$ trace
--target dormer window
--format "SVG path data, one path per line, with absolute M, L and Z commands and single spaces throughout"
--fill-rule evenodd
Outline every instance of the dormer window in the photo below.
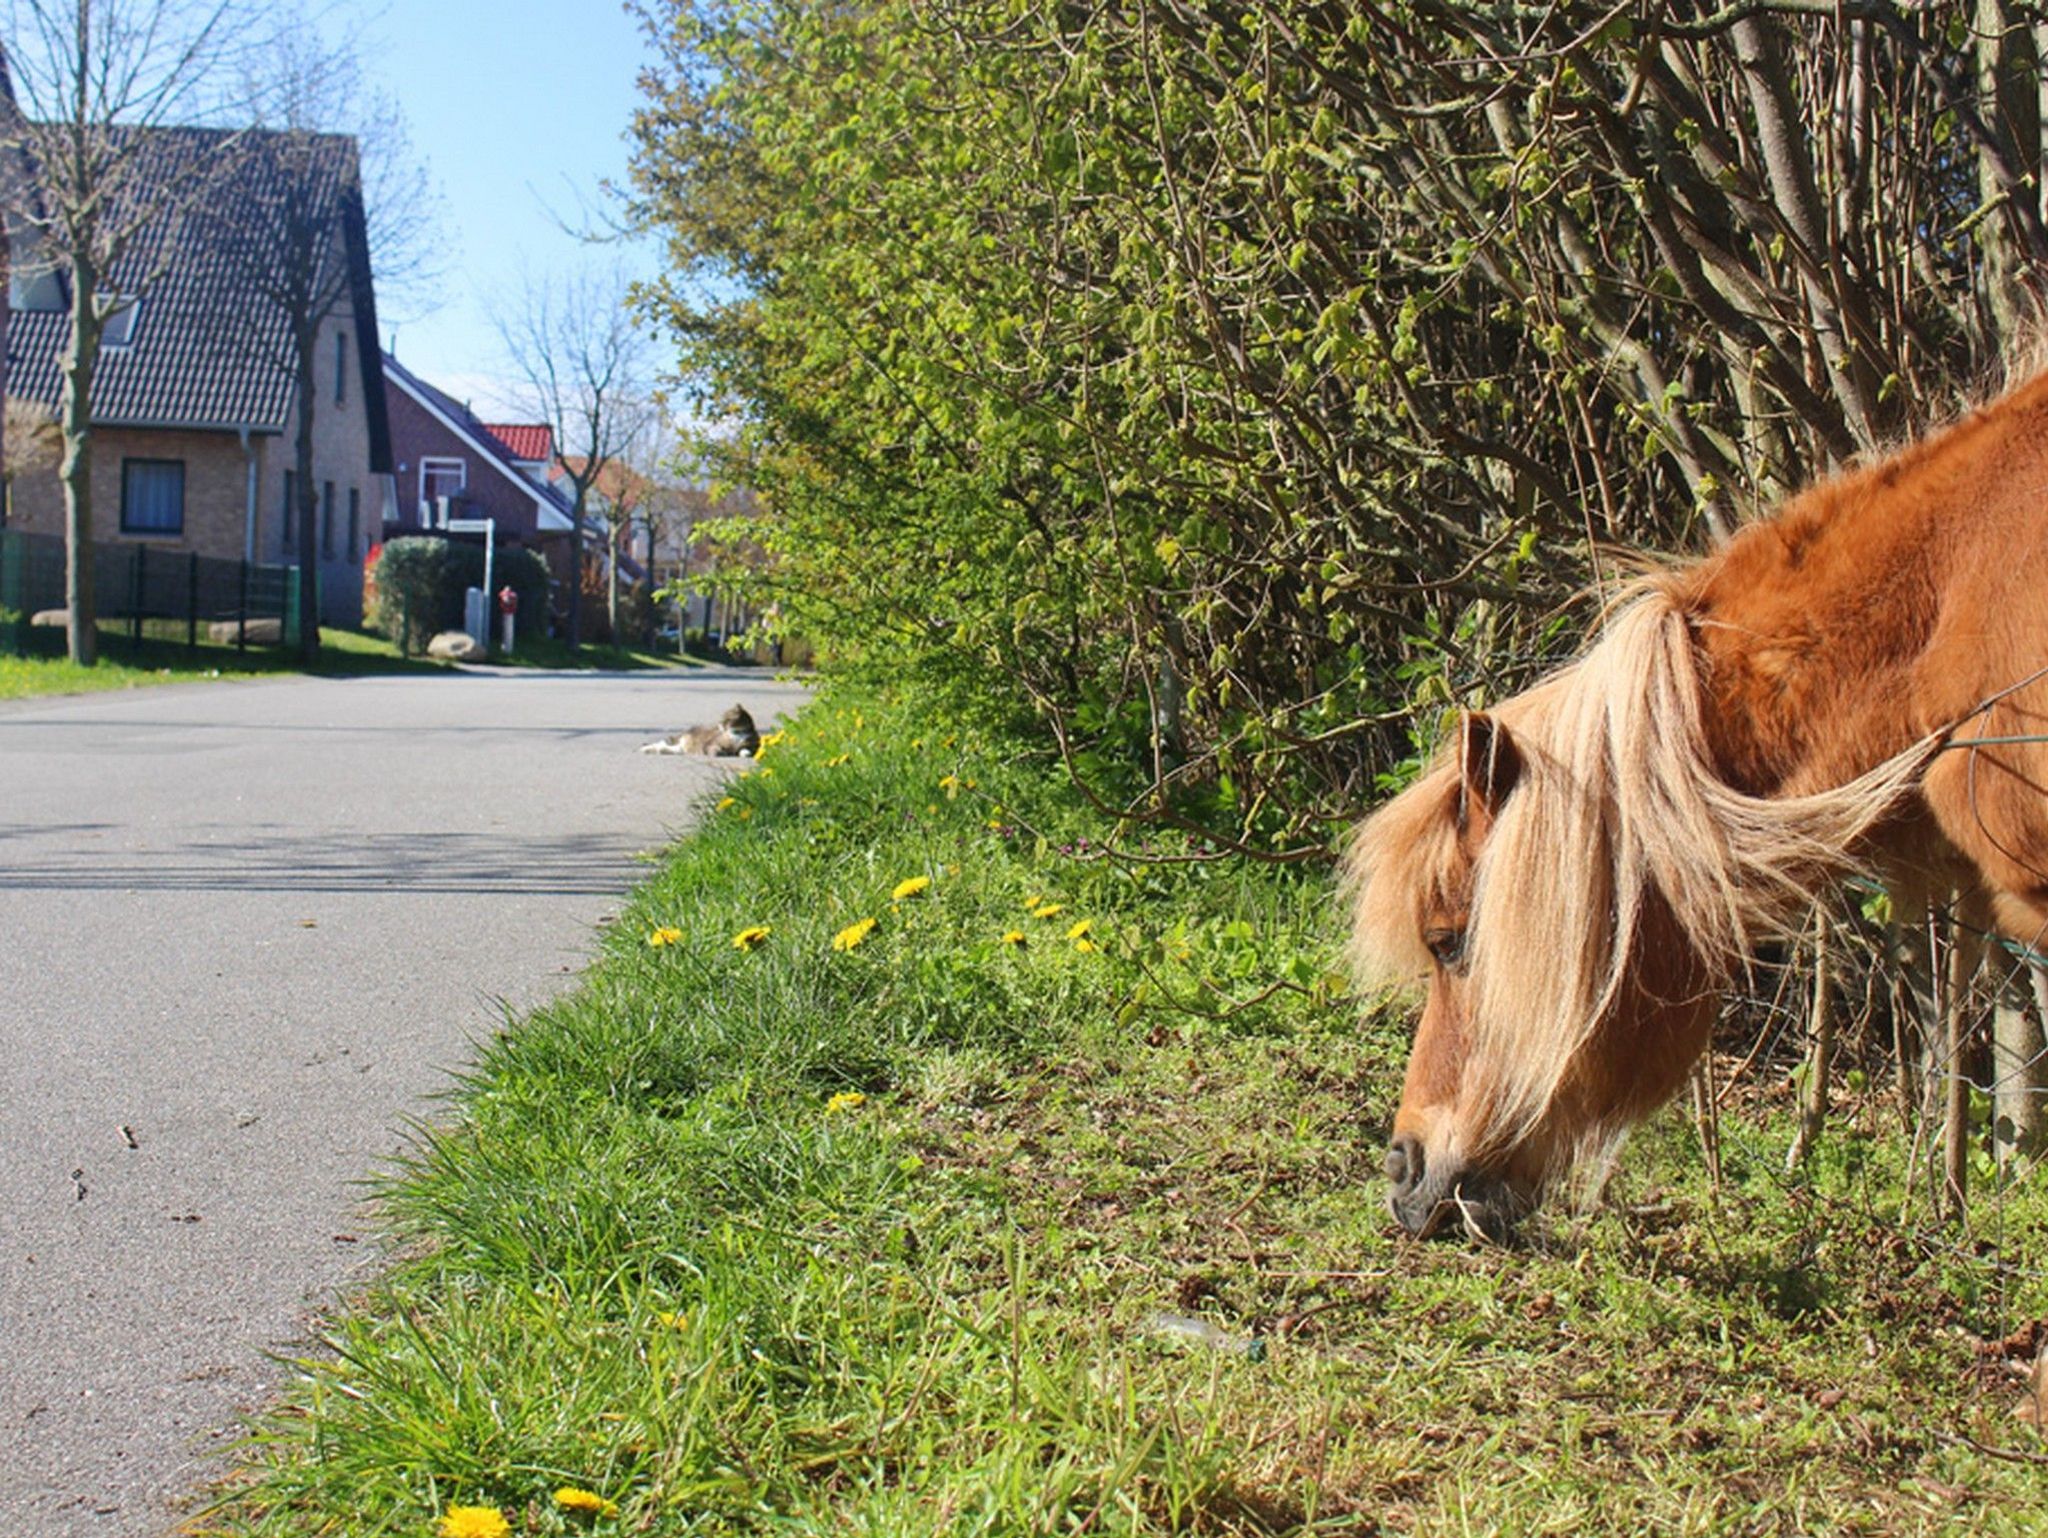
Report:
M 121 295 L 100 295 L 99 302 L 105 311 L 100 345 L 107 348 L 124 348 L 133 343 L 138 322 L 141 301 L 138 297 Z

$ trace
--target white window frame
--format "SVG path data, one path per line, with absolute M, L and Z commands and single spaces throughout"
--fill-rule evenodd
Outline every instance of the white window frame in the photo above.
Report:
M 111 351 L 123 350 L 133 345 L 140 317 L 141 299 L 137 296 L 118 294 L 101 294 L 100 299 L 112 301 L 102 323 L 101 347 Z
M 422 456 L 418 468 L 418 503 L 421 510 L 421 521 L 424 526 L 432 521 L 429 511 L 432 505 L 426 487 L 430 470 L 447 470 L 452 468 L 458 477 L 457 494 L 466 490 L 466 472 L 467 462 L 465 458 L 452 456 Z

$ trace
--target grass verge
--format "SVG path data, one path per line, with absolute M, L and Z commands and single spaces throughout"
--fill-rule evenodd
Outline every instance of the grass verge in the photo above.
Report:
M 1904 1152 L 1876 1102 L 1840 1119 L 1806 1174 L 1780 1173 L 1788 1126 L 1771 1094 L 1723 1127 L 1723 1185 L 1710 1190 L 1680 1117 L 1647 1128 L 1597 1210 L 1551 1218 L 1513 1251 L 1413 1245 L 1389 1233 L 1376 1176 L 1406 1040 L 1390 1016 L 1365 1019 L 1333 974 L 1335 911 L 1324 877 L 1212 864 L 1118 865 L 1057 777 L 1005 742 L 918 728 L 909 712 L 829 697 L 772 746 L 638 893 L 576 992 L 498 1034 L 384 1197 L 404 1260 L 333 1327 L 246 1448 L 243 1468 L 197 1529 L 211 1534 L 427 1534 L 456 1506 L 497 1511 L 515 1534 L 1609 1533 L 2035 1532 L 2048 1447 L 2012 1414 L 2048 1298 L 2036 1263 L 2048 1218 L 2034 1189 L 2006 1191 L 1968 1236 L 1902 1221 Z M 566 1487 L 592 1492 L 595 1511 L 560 1505 Z
M 296 654 L 283 648 L 253 647 L 245 650 L 205 640 L 190 648 L 182 640 L 136 639 L 107 628 L 100 636 L 101 659 L 91 668 L 78 667 L 61 656 L 61 637 L 49 634 L 53 655 L 0 655 L 0 699 L 115 690 L 162 684 L 271 676 L 302 672 Z M 442 664 L 400 657 L 391 642 L 360 631 L 322 628 L 322 658 L 313 673 L 323 676 L 440 672 Z

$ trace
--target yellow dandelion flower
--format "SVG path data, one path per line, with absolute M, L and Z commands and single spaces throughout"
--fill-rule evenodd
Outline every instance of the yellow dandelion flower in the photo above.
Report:
M 764 943 L 771 935 L 771 927 L 764 925 L 746 927 L 734 936 L 732 942 L 733 947 L 744 952 L 751 952 Z
M 823 766 L 827 768 L 840 767 L 850 762 L 852 755 L 849 751 L 842 753 L 826 760 Z
M 575 1487 L 564 1487 L 555 1491 L 554 1500 L 557 1505 L 565 1510 L 609 1517 L 617 1514 L 619 1508 L 616 1503 L 595 1492 Z
M 679 1331 L 687 1329 L 689 1320 L 686 1313 L 659 1311 L 655 1315 L 656 1321 L 665 1327 Z
M 913 739 L 910 745 L 912 749 L 919 749 L 923 747 L 924 743 L 922 737 Z
M 896 885 L 891 895 L 893 901 L 901 901 L 921 894 L 930 888 L 932 883 L 930 877 L 920 875 L 903 880 Z
M 750 820 L 753 814 L 753 808 L 749 806 L 743 806 L 738 808 L 737 815 L 742 820 Z
M 863 1092 L 847 1091 L 834 1094 L 827 1102 L 826 1111 L 831 1113 L 857 1110 L 864 1105 L 867 1098 Z
M 949 798 L 955 795 L 962 781 L 955 775 L 949 774 L 940 779 L 938 783 L 940 788 L 948 793 Z
M 1085 937 L 1074 941 L 1074 948 L 1078 953 L 1095 953 L 1099 948 L 1095 942 Z
M 1090 934 L 1094 922 L 1089 918 L 1084 918 L 1079 920 L 1068 929 L 1066 937 L 1070 940 L 1078 941 Z
M 876 927 L 877 921 L 874 917 L 866 917 L 838 932 L 832 940 L 832 949 L 836 952 L 849 951 L 862 943 Z
M 1041 920 L 1050 919 L 1065 911 L 1065 905 L 1061 903 L 1047 903 L 1033 909 L 1033 916 Z
M 720 799 L 716 804 L 714 810 L 721 811 L 731 808 L 737 804 L 735 798 L 727 796 Z
M 648 946 L 656 948 L 677 944 L 684 938 L 684 933 L 680 928 L 673 926 L 661 926 L 651 931 L 646 938 Z
M 455 1506 L 442 1513 L 438 1528 L 439 1538 L 509 1538 L 510 1525 L 497 1507 Z
M 1028 943 L 1026 935 L 1021 931 L 1013 929 L 1005 932 L 1001 937 L 1002 944 L 1023 948 Z
M 941 746 L 945 748 L 950 748 L 954 746 L 957 739 L 955 735 L 948 735 L 943 741 Z
M 775 772 L 773 766 L 769 765 L 763 765 L 755 771 L 759 777 L 764 778 L 773 777 Z
M 790 739 L 787 729 L 778 729 L 761 738 L 758 744 L 759 749 L 767 749 Z
M 999 830 L 1003 828 L 1004 824 L 1000 818 L 996 817 L 987 818 L 986 826 L 992 830 Z
M 1025 897 L 1024 906 L 1030 910 L 1035 910 L 1047 900 L 1041 895 L 1036 894 Z

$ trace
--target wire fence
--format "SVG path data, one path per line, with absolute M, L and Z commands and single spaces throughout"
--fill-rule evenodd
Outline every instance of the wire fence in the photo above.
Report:
M 93 545 L 95 612 L 100 628 L 133 639 L 181 643 L 196 652 L 203 641 L 236 645 L 297 645 L 300 620 L 298 573 L 294 568 L 225 559 L 131 542 L 97 542 Z M 62 652 L 65 638 L 65 541 L 57 536 L 0 528 L 0 652 L 31 656 Z
M 1863 1185 L 1871 1223 L 1927 1256 L 1945 1256 L 1989 1282 L 2048 1281 L 2048 1259 L 2030 1248 L 2048 1148 L 2048 986 L 2039 945 L 2017 945 L 1991 934 L 1972 903 L 1952 899 L 1921 912 L 1895 913 L 1882 889 L 1858 885 L 1825 909 L 1803 942 L 1761 959 L 1730 997 L 1711 1050 L 1695 1077 L 1689 1110 L 1715 1189 L 1725 1157 L 1781 1183 L 1789 1196 L 1808 1184 L 1807 1162 L 1830 1140 L 1850 1136 L 1891 1165 Z

